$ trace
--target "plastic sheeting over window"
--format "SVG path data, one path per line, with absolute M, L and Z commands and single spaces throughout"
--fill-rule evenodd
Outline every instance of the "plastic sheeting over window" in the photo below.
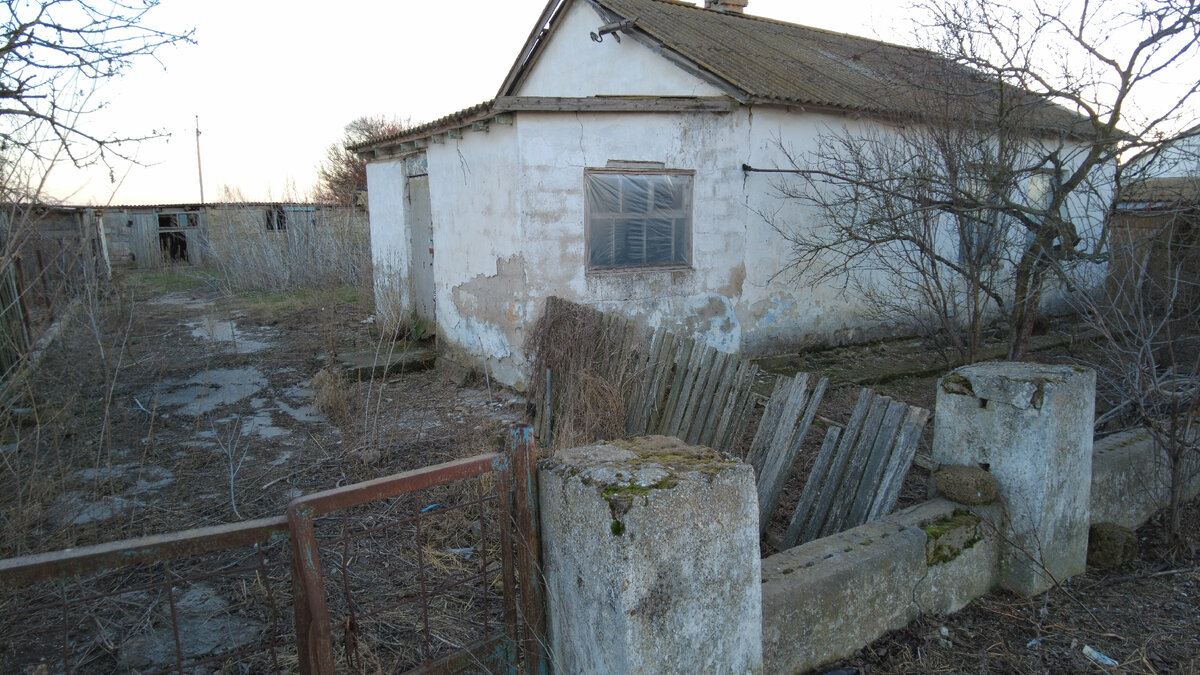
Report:
M 585 174 L 586 190 L 589 269 L 656 266 L 685 266 L 690 264 L 692 191 L 693 177 L 690 173 L 668 172 L 645 172 L 589 171 Z

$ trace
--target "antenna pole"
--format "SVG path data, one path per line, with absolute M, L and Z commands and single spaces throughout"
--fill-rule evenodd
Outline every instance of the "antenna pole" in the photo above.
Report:
M 200 138 L 201 132 L 199 128 L 198 115 L 195 116 L 196 124 L 196 143 L 197 165 L 199 182 L 200 198 L 200 204 L 203 206 L 205 202 L 204 197 L 204 189 L 202 167 L 201 163 L 200 142 Z

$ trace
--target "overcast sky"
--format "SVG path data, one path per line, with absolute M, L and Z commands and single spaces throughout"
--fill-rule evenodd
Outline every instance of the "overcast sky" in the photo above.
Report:
M 105 86 L 98 94 L 108 107 L 85 121 L 90 130 L 135 135 L 158 129 L 170 133 L 170 139 L 143 143 L 138 149 L 139 166 L 118 166 L 112 181 L 106 168 L 81 172 L 62 166 L 51 172 L 50 195 L 74 204 L 135 204 L 197 202 L 200 198 L 194 122 L 199 119 L 205 198 L 217 199 L 223 186 L 235 187 L 248 200 L 302 198 L 311 187 L 327 146 L 340 138 L 346 122 L 363 115 L 385 114 L 426 122 L 493 97 L 545 4 L 544 0 L 343 0 L 339 2 L 298 0 L 165 0 L 147 19 L 155 26 L 180 31 L 195 27 L 197 44 L 162 49 L 157 58 L 137 63 L 124 77 Z M 900 0 L 841 0 L 835 3 L 793 0 L 751 0 L 748 13 L 894 41 L 907 41 Z
M 51 196 L 73 204 L 140 204 L 196 202 L 200 200 L 195 128 L 198 115 L 205 199 L 216 200 L 227 185 L 249 200 L 304 199 L 327 147 L 341 138 L 344 124 L 363 115 L 387 115 L 425 122 L 492 98 L 547 2 L 540 0 L 166 0 L 147 17 L 147 24 L 182 33 L 194 27 L 196 42 L 162 49 L 155 60 L 144 60 L 96 93 L 108 106 L 84 121 L 89 132 L 136 137 L 154 130 L 169 132 L 170 138 L 142 143 L 137 149 L 140 166 L 95 167 L 85 172 L 62 166 L 52 171 L 47 190 Z M 907 0 L 750 0 L 750 14 L 905 44 L 914 44 Z M 1194 82 L 1194 69 L 1187 65 L 1180 77 Z

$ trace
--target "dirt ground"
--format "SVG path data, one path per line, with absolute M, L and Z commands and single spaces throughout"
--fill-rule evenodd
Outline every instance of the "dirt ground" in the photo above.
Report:
M 23 411 L 5 426 L 0 447 L 0 556 L 6 557 L 279 514 L 298 495 L 493 450 L 505 424 L 523 419 L 526 404 L 519 394 L 479 379 L 460 387 L 436 369 L 352 382 L 318 375 L 342 352 L 384 350 L 366 300 L 352 289 L 282 295 L 227 295 L 194 275 L 170 273 L 131 275 L 105 304 L 83 305 L 22 391 Z M 1200 506 L 1193 504 L 1185 520 L 1188 535 L 1182 548 L 1168 548 L 1157 522 L 1139 530 L 1140 557 L 1115 571 L 1092 571 L 1032 601 L 994 592 L 951 617 L 926 618 L 885 637 L 832 669 L 865 673 L 973 672 L 978 673 L 1106 672 L 1082 655 L 1086 645 L 1119 661 L 1109 672 L 1200 673 Z M 803 368 L 832 378 L 821 414 L 836 421 L 848 415 L 864 379 L 883 379 L 872 387 L 905 402 L 932 408 L 939 360 L 914 343 L 891 343 L 805 355 L 771 364 L 778 371 Z M 1037 358 L 1052 361 L 1076 359 L 1076 336 L 1062 333 Z M 909 473 L 899 506 L 923 500 L 928 473 L 918 467 Z M 803 457 L 776 514 L 791 513 L 805 474 Z M 907 377 L 893 373 L 904 363 L 921 366 L 922 374 Z M 785 515 L 777 515 L 773 530 L 786 529 Z M 929 428 L 918 453 L 929 452 Z
M 514 392 L 476 381 L 459 388 L 436 370 L 396 374 L 383 379 L 359 381 L 314 377 L 345 352 L 384 350 L 367 306 L 354 289 L 277 295 L 229 296 L 196 277 L 178 273 L 130 275 L 104 305 L 77 311 L 22 392 L 26 412 L 4 429 L 0 556 L 10 556 L 281 514 L 294 496 L 493 450 L 505 424 L 522 419 L 525 401 Z

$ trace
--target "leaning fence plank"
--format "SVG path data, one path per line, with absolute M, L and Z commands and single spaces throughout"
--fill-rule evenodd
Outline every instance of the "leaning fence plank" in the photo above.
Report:
M 720 416 L 710 441 L 711 447 L 719 451 L 728 451 L 730 445 L 727 440 L 730 425 L 741 402 L 741 396 L 748 396 L 748 392 L 742 391 L 748 380 L 747 376 L 752 366 L 749 361 L 736 360 L 737 368 L 730 387 L 720 412 Z
M 845 469 L 839 484 L 837 497 L 826 517 L 826 521 L 819 536 L 827 536 L 845 529 L 846 520 L 851 503 L 858 488 L 864 467 L 879 433 L 882 420 L 892 400 L 885 396 L 877 396 L 873 402 Z
M 667 422 L 664 431 L 664 435 L 671 436 L 677 436 L 689 401 L 696 374 L 708 348 L 706 344 L 695 340 L 689 358 L 682 373 L 676 376 L 676 380 L 679 384 L 678 392 L 672 391 L 671 398 L 673 405 L 668 406 Z
M 733 386 L 740 361 L 737 357 L 721 352 L 718 356 L 719 365 L 714 367 L 712 379 L 714 386 L 709 390 L 705 404 L 698 413 L 698 417 L 703 421 L 698 430 L 695 443 L 711 447 L 713 443 L 714 435 L 724 408 L 724 402 Z
M 747 456 L 747 461 L 753 468 L 757 477 L 760 473 L 767 448 L 774 436 L 775 430 L 781 422 L 780 412 L 792 390 L 794 382 L 791 378 L 778 377 L 771 395 L 766 405 Z
M 834 458 L 842 428 L 832 425 L 827 431 L 813 468 L 808 477 L 800 500 L 795 509 L 783 542 L 783 549 L 791 548 L 797 544 L 814 512 L 813 507 L 823 481 L 826 477 Z
M 649 394 L 646 423 L 644 429 L 647 434 L 653 431 L 657 432 L 661 427 L 663 412 L 666 406 L 667 386 L 673 380 L 676 355 L 680 348 L 680 340 L 672 333 L 667 333 L 657 362 L 655 366 L 655 374 Z
M 822 531 L 842 478 L 847 462 L 856 442 L 864 420 L 875 396 L 874 392 L 864 388 L 861 392 L 851 417 L 843 431 L 836 452 L 827 472 L 820 484 L 819 494 L 815 502 L 812 514 L 801 537 L 801 542 L 807 542 L 818 537 Z
M 758 365 L 752 364 L 747 374 L 743 389 L 739 392 L 740 402 L 727 429 L 727 434 L 722 441 L 722 447 L 732 449 L 741 441 L 747 427 L 750 410 L 756 399 L 756 395 L 752 392 L 759 372 Z
M 784 434 L 782 426 L 776 442 L 769 452 L 758 483 L 760 515 L 760 529 L 764 531 L 779 500 L 783 487 L 790 476 L 797 457 L 803 445 L 803 441 L 814 418 L 828 382 L 827 378 L 822 378 L 817 385 L 800 396 L 800 404 L 793 415 L 791 410 L 785 408 L 783 424 L 789 429 Z M 807 384 L 807 373 L 802 381 Z M 797 381 L 802 379 L 798 374 Z
M 646 417 L 651 404 L 647 399 L 653 381 L 656 352 L 660 347 L 665 330 L 661 327 L 652 333 L 648 344 L 638 351 L 638 356 L 634 370 L 634 375 L 636 384 L 626 410 L 626 432 L 631 436 L 644 435 L 646 426 Z
M 692 428 L 699 420 L 697 413 L 703 401 L 704 393 L 712 376 L 718 353 L 716 349 L 710 346 L 706 346 L 703 357 L 695 374 L 689 395 L 689 399 L 679 426 L 677 436 L 689 444 L 696 444 L 695 435 Z
M 691 422 L 688 426 L 687 442 L 694 445 L 708 445 L 703 440 L 705 428 L 710 425 L 709 414 L 713 404 L 713 398 L 724 377 L 728 358 L 727 354 L 714 349 L 713 360 L 703 387 L 695 398 L 697 399 Z
M 888 515 L 894 507 L 899 495 L 900 489 L 913 459 L 922 433 L 931 413 L 923 408 L 911 406 L 894 444 L 894 449 L 882 479 L 880 488 L 871 506 L 869 513 L 869 521 Z
M 666 402 L 662 409 L 660 423 L 657 428 L 658 433 L 665 435 L 671 435 L 670 427 L 671 419 L 678 404 L 684 380 L 689 371 L 689 365 L 695 352 L 700 349 L 695 340 L 691 338 L 683 338 L 676 352 L 673 362 L 674 367 Z
M 881 487 L 881 481 L 889 459 L 895 448 L 894 442 L 901 426 L 908 406 L 900 401 L 892 401 L 888 406 L 869 456 L 862 470 L 857 489 L 849 508 L 843 528 L 856 527 L 869 521 L 869 509 Z
M 784 390 L 778 393 L 782 398 L 782 404 L 773 413 L 778 419 L 770 420 L 770 434 L 759 449 L 760 454 L 757 458 L 759 484 L 772 479 L 765 473 L 771 465 L 772 455 L 781 444 L 781 438 L 789 437 L 794 428 L 794 421 L 798 416 L 807 391 L 808 377 L 806 373 L 800 373 L 792 378 L 785 379 Z M 766 421 L 766 410 L 762 421 Z

